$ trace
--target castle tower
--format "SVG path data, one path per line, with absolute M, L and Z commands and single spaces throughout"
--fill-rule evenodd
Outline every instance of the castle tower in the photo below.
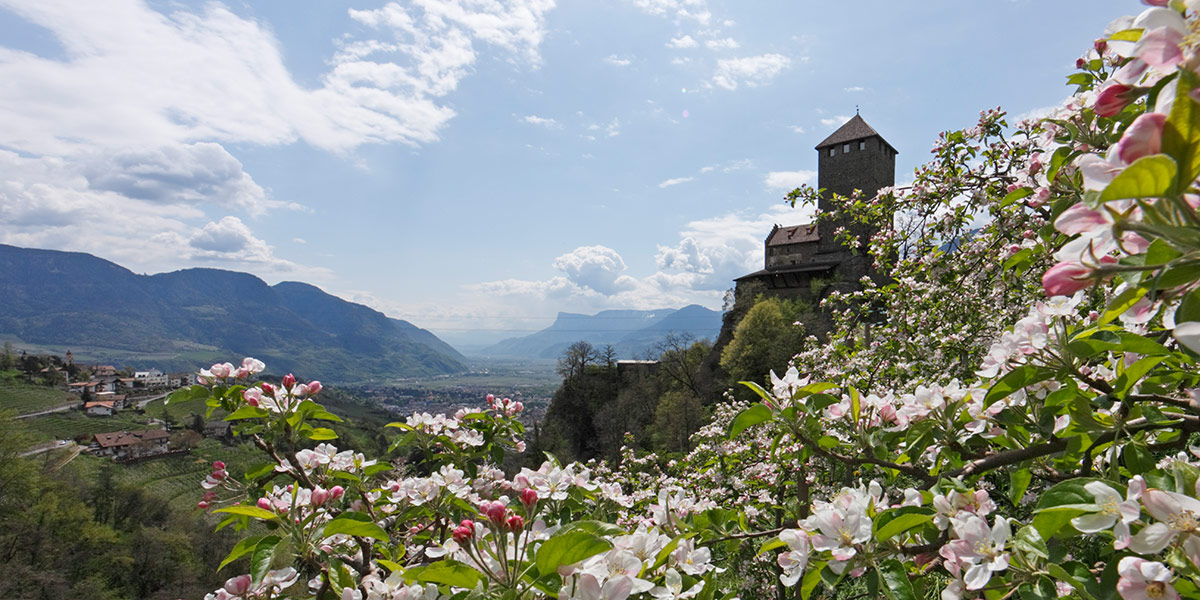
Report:
M 764 240 L 764 269 L 735 279 L 740 291 L 746 284 L 780 296 L 803 296 L 815 299 L 829 289 L 855 289 L 863 276 L 878 277 L 872 268 L 873 259 L 865 253 L 870 239 L 880 225 L 853 225 L 845 219 L 782 227 L 777 224 Z M 818 145 L 818 188 L 823 190 L 819 202 L 819 209 L 826 214 L 834 212 L 829 198 L 834 194 L 848 196 L 858 189 L 865 198 L 873 197 L 881 187 L 894 186 L 896 150 L 857 114 Z M 860 242 L 858 251 L 842 244 L 836 233 L 841 226 L 847 228 Z
M 818 153 L 818 188 L 824 190 L 819 205 L 822 214 L 832 211 L 828 198 L 833 194 L 848 196 L 857 188 L 865 198 L 871 198 L 883 187 L 895 186 L 895 158 L 897 151 L 857 114 L 815 147 Z M 834 223 L 830 226 L 822 225 L 819 253 L 840 252 L 846 250 L 837 243 L 833 231 L 846 223 Z M 873 228 L 860 227 L 853 228 L 865 245 L 867 238 L 874 233 Z

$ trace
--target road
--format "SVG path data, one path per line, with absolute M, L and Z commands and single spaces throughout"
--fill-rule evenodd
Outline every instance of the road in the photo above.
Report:
M 30 456 L 60 448 L 67 448 L 75 445 L 73 441 L 57 440 L 56 441 L 48 443 L 19 455 L 21 457 L 25 457 Z
M 77 401 L 72 403 L 43 411 L 12 417 L 15 419 L 21 419 L 39 416 L 59 412 L 63 412 L 69 410 L 79 404 Z
M 170 392 L 167 392 L 138 401 L 137 406 L 138 409 L 144 410 L 147 405 L 151 402 L 162 399 L 169 395 Z

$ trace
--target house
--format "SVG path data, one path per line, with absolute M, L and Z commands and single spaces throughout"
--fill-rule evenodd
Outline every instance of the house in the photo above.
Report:
M 102 456 L 111 456 L 118 460 L 147 457 L 163 454 L 169 451 L 169 434 L 164 430 L 136 430 L 95 434 L 90 448 L 95 455 Z
M 134 379 L 139 382 L 141 387 L 162 387 L 168 385 L 168 376 L 158 369 L 152 369 L 145 371 L 137 371 L 134 375 Z
M 216 438 L 228 442 L 233 441 L 232 423 L 227 421 L 209 421 L 204 424 L 203 433 L 204 437 Z
M 196 384 L 195 373 L 173 373 L 168 376 L 168 381 L 167 385 L 172 388 L 179 388 L 191 386 Z
M 92 376 L 95 378 L 108 377 L 115 376 L 117 371 L 115 367 L 111 365 L 94 365 L 91 369 Z
M 786 297 L 802 297 L 818 301 L 829 287 L 855 288 L 863 276 L 876 277 L 871 257 L 864 252 L 857 252 L 837 239 L 839 229 L 849 233 L 864 249 L 879 227 L 841 220 L 825 220 L 820 222 L 785 226 L 775 225 L 764 241 L 764 269 L 735 279 L 738 292 L 751 291 Z M 867 198 L 873 197 L 881 188 L 894 186 L 896 150 L 857 114 L 814 148 L 818 151 L 818 188 L 823 190 L 818 207 L 821 214 L 830 214 L 835 211 L 829 195 L 851 196 L 856 189 Z
M 98 401 L 103 401 L 112 402 L 114 410 L 124 410 L 127 406 L 127 396 L 123 394 L 118 394 L 111 392 L 100 392 L 93 395 L 93 400 Z
M 140 380 L 133 378 L 120 378 L 118 386 L 122 389 L 131 389 L 140 386 Z
M 68 384 L 68 391 L 76 393 L 96 393 L 99 382 L 92 380 L 94 381 L 79 382 Z
M 112 416 L 117 410 L 112 401 L 92 401 L 85 403 L 84 409 L 86 415 L 93 416 Z

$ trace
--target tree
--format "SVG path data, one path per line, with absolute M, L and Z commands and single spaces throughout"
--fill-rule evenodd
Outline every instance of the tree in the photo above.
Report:
M 733 381 L 763 381 L 766 373 L 773 370 L 780 372 L 785 371 L 792 356 L 801 349 L 803 330 L 795 323 L 798 316 L 795 305 L 781 298 L 760 296 L 735 327 L 733 339 L 723 350 L 721 356 L 721 366 Z
M 577 341 L 569 346 L 558 360 L 557 372 L 566 380 L 570 380 L 585 371 L 586 367 L 597 362 L 601 356 L 589 342 L 583 341 Z

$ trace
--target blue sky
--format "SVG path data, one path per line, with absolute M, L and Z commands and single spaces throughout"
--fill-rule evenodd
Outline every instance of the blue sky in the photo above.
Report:
M 391 3 L 363 0 L 221 2 L 0 0 L 0 243 L 89 252 L 147 274 L 203 265 L 252 272 L 268 281 L 301 280 L 433 330 L 452 343 L 485 342 L 547 327 L 557 313 L 703 304 L 716 309 L 732 279 L 761 265 L 761 241 L 773 223 L 803 222 L 806 215 L 781 204 L 787 189 L 815 180 L 816 144 L 856 110 L 899 150 L 897 181 L 904 182 L 942 130 L 972 126 L 980 109 L 1001 106 L 1013 115 L 1030 114 L 1066 98 L 1065 75 L 1111 19 L 1143 8 L 1133 0 L 871 0 L 856 2 L 669 0 L 418 0 Z

